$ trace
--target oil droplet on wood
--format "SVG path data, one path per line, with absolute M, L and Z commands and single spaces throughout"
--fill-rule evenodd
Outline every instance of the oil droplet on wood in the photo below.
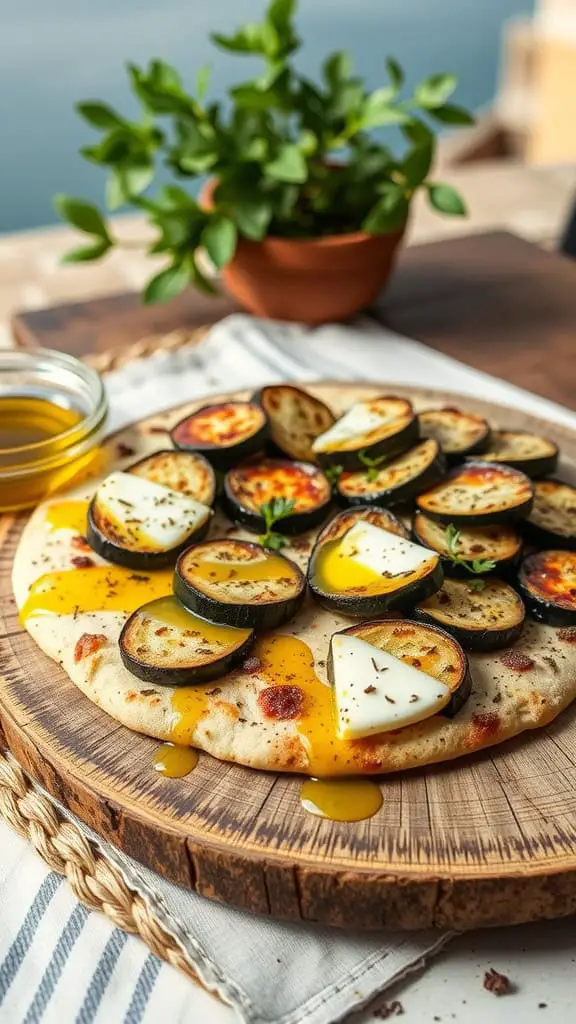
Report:
M 301 804 L 308 812 L 330 820 L 351 822 L 363 820 L 372 817 L 381 807 L 383 800 L 381 791 L 378 785 L 369 779 L 308 779 L 302 785 L 300 793 Z
M 156 752 L 153 761 L 155 771 L 169 778 L 180 778 L 186 776 L 195 768 L 198 761 L 198 755 L 197 751 L 189 747 L 180 746 L 165 742 Z

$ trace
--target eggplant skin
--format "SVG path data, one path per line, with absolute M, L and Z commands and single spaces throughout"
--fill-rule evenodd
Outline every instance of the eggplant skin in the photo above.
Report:
M 410 540 L 410 532 L 396 515 L 389 510 L 375 505 L 368 505 L 364 504 L 339 512 L 327 523 L 316 539 L 316 546 L 329 541 L 335 540 L 342 536 L 359 521 L 366 521 L 405 539 Z
M 522 531 L 527 541 L 535 546 L 548 550 L 565 550 L 572 551 L 576 550 L 576 511 L 576 488 L 571 484 L 556 478 L 535 481 L 534 487 L 535 493 L 534 509 L 529 518 L 522 523 Z M 542 505 L 550 511 L 553 519 L 555 513 L 560 516 L 560 521 L 572 527 L 572 533 L 558 531 L 534 521 L 542 512 Z M 565 496 L 566 502 L 554 500 L 554 495 Z
M 519 582 L 518 588 L 528 612 L 533 619 L 546 625 L 557 628 L 576 625 L 576 609 L 573 610 L 562 608 L 557 605 L 538 598 Z
M 576 551 L 576 533 L 570 537 L 563 534 L 555 533 L 527 519 L 521 525 L 522 532 L 527 542 L 537 547 L 545 549 L 558 548 L 571 551 Z
M 130 673 L 145 682 L 163 686 L 175 687 L 193 685 L 197 683 L 209 682 L 225 675 L 241 664 L 247 657 L 256 639 L 255 634 L 251 633 L 244 643 L 233 651 L 208 664 L 200 666 L 170 669 L 157 667 L 141 662 L 136 656 L 132 656 L 127 648 L 128 631 L 132 616 L 125 624 L 119 637 L 119 648 L 122 661 L 124 665 Z
M 297 592 L 292 596 L 278 601 L 266 603 L 234 603 L 222 602 L 198 589 L 188 582 L 177 562 L 173 583 L 173 592 L 182 604 L 200 617 L 216 623 L 241 628 L 275 629 L 295 616 L 303 604 L 306 594 L 306 579 L 299 567 L 288 559 L 284 559 L 289 567 L 289 571 L 293 573 Z M 285 558 L 280 553 L 275 553 L 276 557 Z
M 552 627 L 562 627 L 576 625 L 576 600 L 573 596 L 573 584 L 576 573 L 576 554 L 563 550 L 549 550 L 528 556 L 521 564 L 518 575 L 517 588 L 532 618 Z M 573 607 L 564 607 L 560 603 L 564 586 L 573 603 Z M 565 557 L 573 563 L 569 566 L 568 575 L 573 578 L 563 578 L 561 561 Z M 546 596 L 546 587 L 550 588 L 550 597 Z M 556 593 L 559 600 L 553 600 Z
M 416 620 L 431 625 L 441 628 L 450 635 L 467 650 L 482 652 L 488 652 L 496 650 L 512 645 L 521 635 L 524 625 L 524 620 L 506 629 L 500 629 L 496 630 L 486 629 L 481 630 L 451 625 L 442 622 L 441 627 L 434 615 L 416 606 L 413 613 Z
M 559 458 L 559 449 L 556 443 L 547 438 L 543 438 L 528 431 L 495 431 L 492 440 L 492 447 L 489 446 L 482 458 L 493 463 L 505 465 L 522 472 L 533 479 L 548 476 L 556 471 Z M 502 438 L 527 438 L 529 443 L 531 438 L 536 442 L 544 442 L 544 452 L 539 454 L 533 454 L 526 457 L 514 457 L 513 451 L 509 456 L 498 457 L 498 446 Z M 514 439 L 510 446 L 514 448 Z
M 305 598 L 306 590 L 304 585 L 299 594 L 287 600 L 260 605 L 222 603 L 185 585 L 180 577 L 175 575 L 173 587 L 175 596 L 187 607 L 200 617 L 220 624 L 243 628 L 256 628 L 270 630 L 280 626 L 295 616 L 301 607 Z
M 515 477 L 522 495 L 515 504 L 488 511 L 457 512 L 453 507 L 448 510 L 439 509 L 430 505 L 430 496 L 434 494 L 435 487 L 422 493 L 416 497 L 417 508 L 425 515 L 438 522 L 459 527 L 468 525 L 472 526 L 495 525 L 515 522 L 527 518 L 532 509 L 534 501 L 534 490 L 532 482 L 524 473 L 501 464 L 471 460 L 452 469 L 446 478 L 437 487 L 450 486 L 455 478 L 480 476 L 489 472 L 499 473 L 503 476 Z M 459 486 L 465 488 L 465 478 Z
M 442 586 L 444 574 L 439 562 L 431 573 L 397 590 L 379 595 L 362 596 L 329 593 L 320 589 L 315 582 L 315 550 L 311 556 L 308 575 L 308 583 L 312 594 L 318 604 L 330 611 L 334 611 L 352 618 L 368 618 L 377 617 L 385 612 L 409 610 L 416 604 L 437 592 Z
M 381 628 L 385 631 L 404 628 L 408 626 L 422 632 L 422 646 L 424 650 L 430 647 L 431 635 L 437 639 L 439 644 L 452 650 L 460 667 L 460 675 L 458 684 L 453 691 L 449 702 L 438 714 L 448 718 L 453 718 L 462 708 L 470 697 L 472 690 L 472 677 L 467 656 L 461 645 L 446 630 L 434 623 L 426 623 L 415 621 L 410 618 L 377 620 L 361 622 L 341 631 L 365 639 L 366 632 L 370 635 L 374 628 Z M 329 680 L 333 686 L 333 666 L 332 645 L 330 644 L 327 666 L 327 672 Z M 373 638 L 366 641 L 373 644 Z
M 290 458 L 299 461 L 317 462 L 316 457 L 312 450 L 312 440 L 333 425 L 336 418 L 326 404 L 302 389 L 290 384 L 266 385 L 251 396 L 251 402 L 259 404 L 268 418 L 270 435 L 267 450 L 273 457 Z M 291 431 L 283 429 L 283 417 L 285 413 L 280 402 L 274 405 L 275 392 L 280 398 L 287 397 L 288 401 L 305 407 L 307 416 L 300 417 L 300 422 L 307 419 L 308 429 L 303 436 L 294 438 Z
M 418 415 L 421 438 L 438 438 L 438 429 L 434 430 L 428 427 L 431 418 L 437 422 L 448 419 L 447 432 L 457 432 L 457 427 L 449 421 L 457 420 L 476 423 L 480 430 L 475 440 L 465 445 L 461 445 L 452 450 L 444 448 L 441 449 L 449 465 L 455 465 L 461 462 L 466 456 L 480 456 L 490 443 L 492 432 L 488 423 L 484 418 L 472 414 L 464 413 L 459 409 L 445 406 L 441 409 L 432 409 L 422 410 Z
M 441 481 L 446 472 L 447 465 L 445 457 L 438 451 L 437 455 L 429 465 L 419 474 L 406 481 L 400 486 L 376 491 L 371 495 L 366 493 L 355 495 L 343 493 L 338 482 L 336 486 L 337 502 L 345 507 L 363 506 L 371 504 L 387 507 L 396 506 L 410 501 L 423 491 L 433 487 Z
M 289 536 L 300 534 L 322 524 L 329 513 L 331 503 L 326 503 L 321 506 L 301 513 L 295 513 L 280 520 L 272 526 L 274 531 Z M 222 497 L 222 506 L 229 519 L 251 532 L 259 535 L 266 532 L 266 525 L 262 516 L 255 512 L 239 504 L 235 499 L 231 499 L 225 488 Z
M 322 524 L 327 517 L 332 507 L 332 492 L 326 480 L 325 498 L 312 507 L 300 512 L 296 512 L 281 519 L 273 526 L 273 531 L 289 536 L 305 532 Z M 266 523 L 260 512 L 248 507 L 237 497 L 230 473 L 225 477 L 221 503 L 225 514 L 235 523 L 256 534 L 266 533 Z M 297 467 L 301 464 L 324 480 L 323 474 L 316 465 L 280 460 L 263 460 L 264 464 L 269 461 L 271 473 L 276 466 Z M 248 471 L 254 460 L 245 464 Z M 243 467 L 237 467 L 235 472 L 241 472 Z
M 88 510 L 86 539 L 91 548 L 99 555 L 111 563 L 135 570 L 150 570 L 159 569 L 174 564 L 178 556 L 192 543 L 202 540 L 207 534 L 210 523 L 209 517 L 199 527 L 195 532 L 191 534 L 178 546 L 167 551 L 148 552 L 130 550 L 116 544 L 105 535 L 96 524 L 94 513 L 95 499 L 91 500 Z
M 200 441 L 187 443 L 183 436 L 183 428 L 188 420 L 192 420 L 201 413 L 213 407 L 205 406 L 194 413 L 184 418 L 176 424 L 170 433 L 171 441 L 177 449 L 200 453 L 208 460 L 215 470 L 226 471 L 240 462 L 261 451 L 266 447 L 269 437 L 269 425 L 263 410 L 256 405 L 260 415 L 264 416 L 264 420 L 260 428 L 237 443 L 229 446 L 204 444 Z M 230 402 L 222 405 L 255 405 L 255 403 Z M 215 405 L 215 410 L 221 406 Z
M 400 431 L 372 444 L 356 450 L 342 450 L 324 453 L 316 453 L 319 465 L 324 468 L 338 466 L 347 471 L 361 471 L 367 468 L 361 460 L 360 455 L 366 456 L 372 459 L 384 456 L 391 458 L 404 452 L 415 445 L 419 439 L 419 426 L 416 414 Z
M 470 573 L 468 569 L 445 555 L 430 543 L 418 528 L 418 524 L 427 518 L 422 512 L 416 512 L 413 518 L 411 536 L 414 541 L 422 546 L 439 554 L 445 576 L 458 579 L 470 579 Z M 471 558 L 480 557 L 485 560 L 489 559 L 496 562 L 495 568 L 482 575 L 490 576 L 509 577 L 514 575 L 522 557 L 522 543 L 520 535 L 518 535 L 518 546 L 516 551 L 510 556 L 498 559 L 488 550 L 477 556 L 472 554 Z
M 504 459 L 499 462 L 497 459 L 491 460 L 496 464 L 509 466 L 511 468 L 519 470 L 532 479 L 537 479 L 554 473 L 558 464 L 559 453 L 557 452 L 553 455 L 538 457 L 531 459 Z

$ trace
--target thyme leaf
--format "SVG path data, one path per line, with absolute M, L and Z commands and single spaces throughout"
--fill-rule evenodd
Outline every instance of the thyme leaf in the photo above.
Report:
M 446 529 L 445 534 L 448 556 L 453 563 L 460 566 L 473 575 L 481 575 L 492 571 L 496 566 L 496 561 L 492 559 L 481 559 L 465 560 L 459 555 L 457 550 L 461 536 L 461 531 L 456 528 L 453 524 L 449 524 Z M 485 580 L 477 579 L 469 582 L 470 588 L 474 590 L 482 590 L 485 584 Z

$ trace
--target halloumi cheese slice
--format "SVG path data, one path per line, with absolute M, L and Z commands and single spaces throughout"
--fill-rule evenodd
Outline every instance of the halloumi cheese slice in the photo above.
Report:
M 212 514 L 210 508 L 188 496 L 130 473 L 113 472 L 99 486 L 95 498 L 100 514 L 104 514 L 114 525 L 115 530 L 132 546 L 139 545 L 153 550 L 168 551 L 179 546 Z
M 442 682 L 358 637 L 343 633 L 333 635 L 331 642 L 331 671 L 337 714 L 337 736 L 343 740 L 357 739 L 397 729 L 419 722 L 436 714 L 447 705 L 451 697 L 451 690 Z

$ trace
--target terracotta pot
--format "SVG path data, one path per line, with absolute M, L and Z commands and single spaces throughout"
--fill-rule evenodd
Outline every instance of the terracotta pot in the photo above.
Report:
M 228 292 L 248 311 L 258 316 L 316 324 L 348 319 L 375 300 L 390 276 L 397 249 L 404 233 L 404 229 L 393 234 L 373 236 L 360 232 L 308 240 L 296 240 L 272 237 L 256 242 L 240 239 L 235 256 L 222 272 L 222 278 Z M 209 180 L 201 193 L 200 202 L 209 209 L 217 181 Z

